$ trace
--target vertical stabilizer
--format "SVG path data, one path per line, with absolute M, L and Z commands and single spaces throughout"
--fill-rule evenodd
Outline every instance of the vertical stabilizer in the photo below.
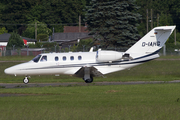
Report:
M 130 54 L 130 56 L 134 58 L 139 57 L 143 55 L 146 55 L 151 54 L 158 51 L 162 48 L 169 37 L 172 33 L 176 26 L 163 26 L 161 27 L 157 27 L 153 29 L 149 32 L 137 42 L 130 48 L 124 53 Z

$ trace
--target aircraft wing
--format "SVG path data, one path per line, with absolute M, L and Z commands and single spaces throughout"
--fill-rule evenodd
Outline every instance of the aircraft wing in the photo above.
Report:
M 88 69 L 91 76 L 94 77 L 103 76 L 103 74 L 94 67 L 86 67 L 81 67 L 75 74 L 74 76 L 78 77 L 82 77 L 83 78 L 85 74 L 85 68 L 86 68 L 86 71 Z

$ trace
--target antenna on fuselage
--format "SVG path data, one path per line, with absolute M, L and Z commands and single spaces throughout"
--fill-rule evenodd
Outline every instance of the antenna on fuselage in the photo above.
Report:
M 93 47 L 91 47 L 89 51 L 89 52 L 93 52 Z

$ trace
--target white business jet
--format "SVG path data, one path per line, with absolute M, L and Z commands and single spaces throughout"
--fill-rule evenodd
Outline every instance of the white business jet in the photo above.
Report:
M 92 49 L 88 52 L 80 52 L 58 53 L 46 53 L 37 55 L 35 58 L 28 62 L 16 65 L 6 69 L 3 71 L 7 74 L 18 76 L 16 75 L 22 75 L 26 76 L 23 80 L 23 82 L 27 84 L 29 80 L 27 76 L 36 75 L 43 75 L 52 74 L 57 75 L 62 74 L 73 75 L 77 77 L 81 77 L 86 83 L 90 83 L 93 82 L 93 77 L 100 76 L 110 73 L 130 68 L 143 63 L 154 59 L 159 57 L 158 53 L 165 43 L 175 28 L 175 26 L 164 26 L 160 27 L 157 27 L 153 29 L 137 42 L 125 52 L 109 51 L 100 49 L 94 53 Z

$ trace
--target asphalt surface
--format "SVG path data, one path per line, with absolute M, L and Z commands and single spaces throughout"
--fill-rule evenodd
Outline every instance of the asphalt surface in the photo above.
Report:
M 155 84 L 170 83 L 180 83 L 180 80 L 176 80 L 172 81 L 144 81 L 128 82 L 95 82 L 91 83 L 79 82 L 75 82 L 59 83 L 30 83 L 26 84 L 22 83 L 0 83 L 0 89 L 13 88 L 20 88 L 35 87 L 41 87 L 50 86 L 54 87 L 67 86 L 82 86 L 97 85 L 97 86 L 100 85 L 98 86 L 105 85 L 128 85 L 143 84 Z
M 129 82 L 100 82 L 86 83 L 80 82 L 64 83 L 30 83 L 26 84 L 22 83 L 0 83 L 0 89 L 5 89 L 18 88 L 16 89 L 20 88 L 37 87 L 42 87 L 49 86 L 53 87 L 70 86 L 84 86 L 95 85 L 99 86 L 106 85 L 128 85 L 145 84 L 155 84 L 172 83 L 180 83 L 180 80 L 175 80 L 173 81 L 145 81 Z M 4 93 L 0 93 L 0 97 L 4 97 L 19 96 L 27 96 L 31 94 L 18 94 Z

